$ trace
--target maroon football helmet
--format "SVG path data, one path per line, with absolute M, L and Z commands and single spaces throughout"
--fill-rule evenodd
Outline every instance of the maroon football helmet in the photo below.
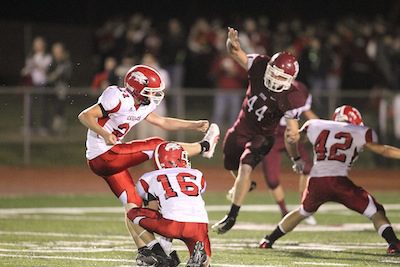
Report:
M 154 159 L 155 165 L 157 169 L 172 168 L 182 167 L 183 168 L 190 168 L 191 164 L 189 160 L 187 151 L 184 150 L 182 146 L 177 143 L 171 142 L 163 142 L 158 145 L 155 150 L 154 155 Z
M 132 93 L 134 97 L 143 103 L 147 103 L 147 104 L 151 101 L 158 105 L 164 97 L 164 92 L 165 86 L 158 71 L 148 66 L 144 65 L 136 65 L 131 68 L 126 74 L 124 78 L 124 84 L 127 89 Z
M 272 56 L 267 66 L 264 78 L 264 85 L 270 90 L 274 92 L 281 92 L 290 89 L 292 83 L 296 78 L 299 71 L 299 65 L 297 59 L 291 54 L 287 52 L 278 52 Z
M 361 114 L 357 109 L 349 105 L 344 105 L 337 108 L 336 109 L 332 117 L 332 120 L 340 122 L 347 122 L 355 125 L 359 125 L 364 126 Z

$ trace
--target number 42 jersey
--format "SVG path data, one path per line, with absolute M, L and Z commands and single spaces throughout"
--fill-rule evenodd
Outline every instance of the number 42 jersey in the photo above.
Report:
M 306 132 L 308 138 L 313 146 L 314 156 L 314 164 L 310 173 L 310 177 L 341 176 L 348 176 L 348 172 L 366 143 L 373 143 L 377 142 L 377 134 L 371 129 L 364 126 L 359 126 L 344 122 L 338 122 L 329 120 L 313 119 L 306 122 L 300 130 Z
M 203 175 L 199 170 L 186 168 L 168 168 L 145 173 L 139 180 L 137 184 L 137 189 L 142 198 L 148 200 L 158 199 L 160 207 L 160 211 L 164 218 L 180 222 L 185 222 L 208 223 L 208 218 L 204 201 L 202 198 L 201 194 L 205 191 L 206 185 Z

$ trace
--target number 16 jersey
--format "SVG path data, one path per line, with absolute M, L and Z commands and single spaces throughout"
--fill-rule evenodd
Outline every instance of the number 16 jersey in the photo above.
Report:
M 201 194 L 205 191 L 206 185 L 203 175 L 199 170 L 186 168 L 168 168 L 145 173 L 139 180 L 137 184 L 137 189 L 142 198 L 149 200 L 156 199 L 159 201 L 160 211 L 164 218 L 180 222 L 185 222 L 208 223 L 208 217 L 205 208 L 205 204 Z
M 314 156 L 314 164 L 309 175 L 312 177 L 339 176 L 348 176 L 348 172 L 366 143 L 372 143 L 377 142 L 377 134 L 371 129 L 364 126 L 359 126 L 344 122 L 339 122 L 328 120 L 315 119 L 307 121 L 302 127 L 300 131 L 305 131 L 309 140 L 313 146 Z

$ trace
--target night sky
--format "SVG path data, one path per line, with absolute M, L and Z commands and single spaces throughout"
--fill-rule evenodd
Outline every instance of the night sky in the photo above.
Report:
M 108 18 L 116 15 L 129 16 L 137 11 L 153 18 L 161 23 L 171 17 L 177 17 L 189 22 L 195 17 L 202 16 L 211 18 L 216 17 L 223 17 L 225 21 L 239 17 L 265 14 L 273 20 L 286 19 L 293 17 L 299 17 L 303 19 L 310 20 L 323 18 L 332 19 L 349 14 L 354 15 L 361 14 L 369 16 L 380 14 L 387 16 L 395 16 L 400 4 L 394 9 L 395 0 L 377 1 L 353 0 L 323 0 L 319 1 L 313 0 L 245 0 L 211 0 L 189 0 L 185 1 L 161 0 L 115 0 L 111 1 L 81 0 L 54 1 L 46 0 L 23 1 L 19 0 L 3 1 L 0 13 L 0 20 L 7 20 L 27 22 L 53 22 L 67 24 L 98 25 Z

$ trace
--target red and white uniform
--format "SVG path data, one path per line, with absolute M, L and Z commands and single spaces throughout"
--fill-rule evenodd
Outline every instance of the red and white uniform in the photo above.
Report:
M 107 132 L 114 133 L 118 138 L 118 143 L 120 143 L 123 138 L 133 126 L 146 118 L 148 114 L 155 110 L 156 105 L 153 101 L 148 105 L 142 105 L 135 107 L 133 96 L 126 90 L 128 89 L 115 86 L 110 86 L 102 93 L 98 100 L 98 105 L 100 103 L 109 116 L 99 119 L 98 122 Z M 86 157 L 90 160 L 100 155 L 109 150 L 112 146 L 107 145 L 104 139 L 91 130 L 89 129 L 87 134 L 86 149 Z
M 354 161 L 358 158 L 358 154 L 363 150 L 363 146 L 368 142 L 377 142 L 377 135 L 373 130 L 365 126 L 359 126 L 344 122 L 339 122 L 328 120 L 314 119 L 306 122 L 302 128 L 306 130 L 308 138 L 314 148 L 314 164 L 311 170 L 310 176 L 314 177 L 335 176 L 346 176 Z
M 200 195 L 206 190 L 206 183 L 200 170 L 185 168 L 168 168 L 154 171 L 144 174 L 139 180 L 137 187 L 139 194 L 146 200 L 149 194 L 150 194 L 157 198 L 160 204 L 160 211 L 164 218 L 181 222 L 192 222 L 209 223 L 204 201 Z
M 206 254 L 211 256 L 211 249 L 208 234 L 208 218 L 204 201 L 201 196 L 206 187 L 206 183 L 202 173 L 199 170 L 187 168 L 168 168 L 154 171 L 144 174 L 139 180 L 137 184 L 137 189 L 139 193 L 144 199 L 151 200 L 159 200 L 160 211 L 143 208 L 137 208 L 131 209 L 128 213 L 128 218 L 137 224 L 148 230 L 169 238 L 174 238 L 182 240 L 187 246 L 192 255 L 196 241 L 200 241 L 204 242 Z
M 350 209 L 370 218 L 379 210 L 383 210 L 383 206 L 376 201 L 367 191 L 353 183 L 347 176 L 349 170 L 366 143 L 377 142 L 377 137 L 374 131 L 368 127 L 355 125 L 349 123 L 315 119 L 306 122 L 301 129 L 307 133 L 308 138 L 313 145 L 314 149 L 314 164 L 311 170 L 310 177 L 307 187 L 304 192 L 300 212 L 303 216 L 308 216 L 316 211 L 323 204 L 329 201 L 340 203 Z
M 136 191 L 135 185 L 128 168 L 138 165 L 152 158 L 154 150 L 159 143 L 163 142 L 163 138 L 155 137 L 123 143 L 121 141 L 130 129 L 133 126 L 143 120 L 156 108 L 156 104 L 152 101 L 147 105 L 143 105 L 135 106 L 134 99 L 127 89 L 114 86 L 109 86 L 102 94 L 99 98 L 98 103 L 103 107 L 106 117 L 98 119 L 98 123 L 107 131 L 118 137 L 118 144 L 111 146 L 107 145 L 104 139 L 91 130 L 88 130 L 86 146 L 87 146 L 86 156 L 91 170 L 96 174 L 104 178 L 113 192 L 120 200 L 122 204 L 133 203 L 138 206 L 142 206 L 142 200 Z

